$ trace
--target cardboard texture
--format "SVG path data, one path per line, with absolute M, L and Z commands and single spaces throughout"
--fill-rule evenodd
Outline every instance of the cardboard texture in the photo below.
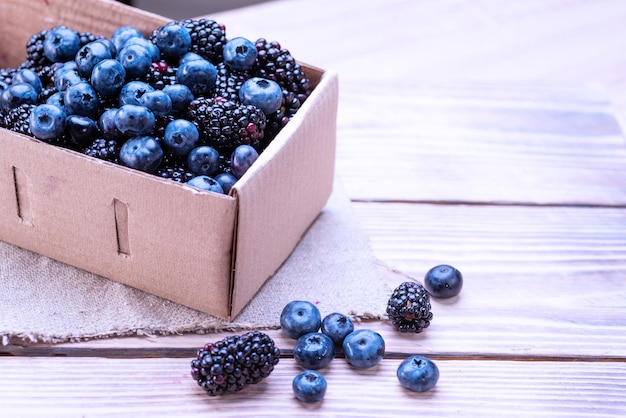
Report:
M 204 192 L 141 172 L 95 159 L 2 129 L 0 137 L 0 239 L 74 266 L 224 319 L 230 319 L 237 315 L 290 254 L 306 230 L 318 215 L 331 193 L 334 173 L 338 84 L 336 76 L 302 63 L 316 88 L 298 113 L 227 196 Z M 16 66 L 24 60 L 26 42 L 34 33 L 58 25 L 108 36 L 120 25 L 135 25 L 147 35 L 168 19 L 108 0 L 65 1 L 3 0 L 0 4 L 0 67 Z

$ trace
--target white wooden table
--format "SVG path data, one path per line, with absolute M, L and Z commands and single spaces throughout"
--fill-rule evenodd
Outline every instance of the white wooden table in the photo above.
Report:
M 359 372 L 338 360 L 324 371 L 330 385 L 324 402 L 310 406 L 298 403 L 291 393 L 291 380 L 299 369 L 291 358 L 283 358 L 270 378 L 235 395 L 209 399 L 189 376 L 189 360 L 207 340 L 224 337 L 188 335 L 156 338 L 129 338 L 50 346 L 4 347 L 0 359 L 0 416 L 317 416 L 626 416 L 626 150 L 620 122 L 626 95 L 626 3 L 621 1 L 531 0 L 522 2 L 442 0 L 341 1 L 283 0 L 210 16 L 226 24 L 230 36 L 264 37 L 281 41 L 299 60 L 338 71 L 340 78 L 337 170 L 391 287 L 410 277 L 421 279 L 429 268 L 440 263 L 452 263 L 465 274 L 464 292 L 453 302 L 432 301 L 434 318 L 431 328 L 419 335 L 398 334 L 386 320 L 366 324 L 385 336 L 388 355 L 378 367 Z M 436 388 L 422 395 L 401 389 L 394 374 L 402 358 L 415 353 L 427 355 L 437 363 L 442 375 Z M 281 347 L 293 345 L 277 331 L 270 333 Z

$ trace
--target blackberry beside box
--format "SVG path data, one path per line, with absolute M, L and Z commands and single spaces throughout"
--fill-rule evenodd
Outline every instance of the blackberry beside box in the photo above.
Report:
M 99 138 L 81 152 L 76 148 L 92 127 L 84 116 L 72 118 L 71 146 L 46 142 L 18 132 L 28 132 L 28 104 L 3 119 L 12 123 L 13 130 L 0 129 L 0 239 L 13 244 L 108 278 L 225 319 L 234 318 L 285 260 L 322 209 L 331 193 L 334 173 L 337 97 L 337 79 L 335 75 L 306 64 L 299 63 L 313 90 L 295 113 L 281 130 L 281 121 L 269 117 L 264 129 L 271 134 L 280 130 L 269 144 L 255 143 L 261 150 L 259 157 L 226 194 L 213 193 L 180 183 L 191 176 L 173 153 L 162 156 L 166 166 L 160 172 L 150 173 L 121 165 L 116 153 L 114 140 Z M 133 25 L 148 39 L 170 20 L 109 0 L 64 1 L 4 0 L 0 3 L 0 69 L 17 68 L 28 56 L 41 61 L 40 46 L 36 41 L 27 46 L 34 35 L 54 27 L 65 26 L 80 33 L 81 43 L 112 35 L 120 26 Z M 226 102 L 243 83 L 242 78 L 229 75 L 223 65 L 217 65 L 216 88 L 221 88 Z M 172 84 L 174 69 L 154 66 L 146 77 L 161 89 Z M 263 56 L 277 51 L 270 40 L 259 39 L 255 46 Z M 219 35 L 221 28 L 215 23 L 185 21 L 187 29 L 202 25 Z M 168 116 L 156 116 L 154 130 L 164 134 Z M 204 43 L 191 49 L 198 54 L 214 53 L 211 43 Z M 244 139 L 254 142 L 263 124 L 256 123 Z M 204 99 L 197 106 L 209 106 L 216 111 L 223 111 L 224 105 Z M 200 125 L 201 135 L 215 134 L 204 120 Z M 292 94 L 284 101 L 298 103 L 297 94 Z M 217 165 L 223 170 L 226 164 L 222 155 Z M 54 101 L 53 91 L 43 91 Z M 226 31 L 226 39 L 238 37 Z M 287 39 L 279 41 L 289 48 Z

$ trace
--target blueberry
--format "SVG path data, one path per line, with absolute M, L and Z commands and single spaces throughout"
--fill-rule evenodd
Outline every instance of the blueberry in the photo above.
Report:
M 71 70 L 67 70 L 59 71 L 55 72 L 54 79 L 54 85 L 56 89 L 60 92 L 64 92 L 71 86 L 79 83 L 85 81 L 79 74 L 76 70 Z
M 194 96 L 190 89 L 186 86 L 181 84 L 171 84 L 164 87 L 162 91 L 166 93 L 170 97 L 172 104 L 172 113 L 182 113 L 186 111 L 189 105 L 194 98 Z
M 103 44 L 109 50 L 111 57 L 112 58 L 116 58 L 115 57 L 117 53 L 117 49 L 113 43 L 110 39 L 102 38 L 96 40 L 93 42 L 98 42 Z
M 30 84 L 35 90 L 39 94 L 43 89 L 42 83 L 40 77 L 34 71 L 30 69 L 25 68 L 19 70 L 13 75 L 11 83 L 12 85 L 23 83 Z
M 71 60 L 66 62 L 58 63 L 54 63 L 51 67 L 53 70 L 53 77 L 56 78 L 61 74 L 67 71 L 73 71 L 78 72 L 78 66 L 75 60 Z
M 59 138 L 64 134 L 66 123 L 66 113 L 64 109 L 54 105 L 48 104 L 41 104 L 34 107 L 29 116 L 29 122 L 31 131 L 36 138 L 43 140 L 50 140 Z
M 450 298 L 458 295 L 462 289 L 463 283 L 463 278 L 461 272 L 452 266 L 446 265 L 439 265 L 432 268 L 426 273 L 424 281 L 424 286 L 429 293 L 434 297 L 441 298 Z
M 120 106 L 127 104 L 140 105 L 141 103 L 141 97 L 148 92 L 155 91 L 154 87 L 147 83 L 142 81 L 131 81 L 123 85 L 118 97 L 118 101 Z
M 110 39 L 116 51 L 120 51 L 130 38 L 136 37 L 143 38 L 143 35 L 139 29 L 130 25 L 121 26 L 114 30 Z
M 187 86 L 195 96 L 208 93 L 212 89 L 216 82 L 217 78 L 217 69 L 212 63 L 205 59 L 186 61 L 179 66 L 176 72 L 176 82 Z
M 191 122 L 185 119 L 175 119 L 167 124 L 164 134 L 163 143 L 170 153 L 180 156 L 184 156 L 190 153 L 194 149 L 199 138 L 199 133 L 197 127 Z M 215 172 L 198 172 L 191 170 L 196 174 L 212 175 Z
M 131 136 L 140 136 L 149 134 L 153 129 L 155 125 L 155 116 L 149 109 L 143 106 L 135 105 L 123 105 L 118 110 L 114 118 L 117 129 L 124 134 Z
M 21 83 L 8 86 L 2 93 L 0 97 L 1 105 L 2 108 L 5 112 L 18 107 L 23 104 L 36 104 L 38 95 L 36 91 L 32 85 L 25 83 Z
M 100 104 L 99 98 L 96 91 L 90 83 L 86 81 L 82 81 L 68 87 L 64 93 L 64 104 L 69 114 L 74 114 L 91 117 L 95 116 L 98 112 Z
M 259 156 L 258 152 L 252 146 L 248 145 L 240 145 L 235 149 L 231 155 L 231 162 L 232 174 L 237 178 L 241 178 L 258 158 Z
M 171 22 L 155 30 L 153 41 L 162 53 L 164 57 L 177 59 L 184 55 L 190 48 L 191 44 L 191 37 L 188 30 L 183 26 L 175 22 Z
M 221 185 L 223 189 L 225 194 L 228 194 L 233 186 L 236 182 L 237 180 L 232 174 L 228 173 L 221 173 L 216 176 L 215 175 L 215 179 Z
M 81 46 L 79 34 L 76 31 L 63 26 L 62 26 L 51 29 L 46 34 L 43 43 L 43 52 L 45 57 L 52 62 L 63 62 L 73 60 L 77 52 Z
M 321 315 L 317 307 L 310 302 L 306 301 L 294 300 L 285 305 L 280 316 L 280 323 L 283 333 L 290 338 L 296 339 L 305 334 L 318 331 L 321 326 Z
M 137 136 L 126 141 L 122 146 L 120 150 L 120 160 L 123 165 L 139 170 L 150 173 L 154 171 L 161 163 L 163 156 L 163 152 L 159 143 L 155 138 L 148 136 Z
M 201 175 L 191 178 L 186 184 L 199 189 L 223 194 L 223 190 L 218 182 L 214 179 L 208 176 Z
M 124 45 L 124 47 L 131 45 L 139 45 L 145 47 L 150 53 L 152 63 L 153 62 L 159 62 L 161 53 L 157 46 L 149 40 L 145 38 L 141 37 L 131 37 Z
M 296 342 L 294 348 L 294 359 L 298 365 L 306 369 L 319 370 L 329 365 L 334 357 L 334 345 L 332 340 L 325 334 L 318 332 L 310 332 L 299 337 Z
M 323 318 L 321 325 L 321 332 L 329 336 L 335 345 L 341 346 L 346 336 L 354 331 L 354 325 L 351 319 L 345 315 L 337 312 L 330 314 Z
M 46 99 L 45 103 L 54 105 L 60 107 L 64 107 L 64 103 L 63 94 L 62 92 L 56 92 L 50 96 Z
M 100 132 L 97 123 L 89 117 L 77 115 L 69 115 L 66 120 L 66 133 L 69 134 L 70 140 L 73 144 L 80 147 L 84 147 L 90 144 L 99 136 Z
M 91 76 L 94 66 L 104 60 L 113 58 L 111 51 L 105 43 L 97 41 L 93 41 L 81 47 L 77 53 L 74 60 L 76 62 L 78 74 L 86 78 Z
M 203 146 L 197 147 L 190 150 L 187 157 L 187 168 L 193 173 L 197 175 L 202 175 L 213 176 L 219 169 L 219 154 L 217 150 L 210 146 Z
M 344 338 L 343 347 L 345 357 L 349 364 L 357 368 L 368 368 L 377 365 L 383 358 L 385 351 L 385 344 L 384 340 L 380 334 L 372 330 L 366 329 L 360 329 L 349 334 Z
M 435 387 L 439 378 L 439 371 L 437 366 L 429 359 L 421 356 L 415 355 L 404 360 L 399 366 L 397 370 L 397 377 L 401 385 L 407 389 L 416 392 L 425 392 Z
M 200 60 L 205 59 L 205 58 L 198 54 L 193 52 L 187 52 L 180 58 L 179 62 L 179 66 L 184 63 L 194 60 Z
M 144 46 L 137 44 L 126 44 L 117 54 L 116 58 L 122 65 L 126 71 L 127 79 L 136 79 L 145 76 L 150 69 L 152 62 L 151 52 Z
M 227 41 L 223 48 L 223 55 L 225 64 L 232 69 L 240 71 L 250 69 L 255 63 L 258 53 L 254 43 L 247 39 L 242 37 L 237 37 Z
M 312 403 L 320 401 L 324 398 L 327 388 L 327 382 L 323 375 L 317 371 L 313 370 L 305 370 L 296 375 L 292 382 L 292 389 L 296 398 L 301 402 Z
M 172 108 L 172 102 L 170 96 L 166 93 L 161 90 L 156 90 L 151 92 L 147 92 L 142 96 L 140 100 L 140 104 L 146 107 L 152 111 L 156 116 L 164 116 L 169 114 Z
M 280 109 L 283 101 L 283 97 L 282 90 L 279 84 L 274 81 L 258 77 L 251 77 L 243 83 L 239 91 L 239 97 L 242 103 L 246 105 L 253 105 L 260 109 L 267 115 L 274 113 Z
M 106 59 L 97 63 L 94 67 L 91 74 L 91 82 L 95 90 L 103 96 L 108 98 L 112 98 L 118 96 L 122 88 L 125 84 L 126 76 L 126 71 L 120 62 L 114 59 Z
M 110 108 L 102 112 L 98 120 L 98 126 L 103 138 L 109 140 L 118 140 L 123 139 L 124 135 L 117 127 L 115 123 L 115 118 L 117 113 L 119 109 L 115 108 Z

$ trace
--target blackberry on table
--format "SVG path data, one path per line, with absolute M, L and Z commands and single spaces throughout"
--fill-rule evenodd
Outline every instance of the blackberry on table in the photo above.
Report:
M 205 145 L 210 145 L 222 153 L 230 154 L 238 145 L 250 145 L 257 148 L 263 139 L 266 122 L 266 118 L 262 111 L 254 106 L 246 105 L 216 97 L 217 98 L 196 98 L 189 104 L 189 117 L 197 124 L 200 135 L 200 140 Z
M 273 371 L 275 365 L 279 362 L 280 352 L 279 348 L 275 347 L 274 341 L 266 334 L 259 331 L 254 331 L 241 335 L 230 336 L 214 343 L 209 343 L 199 350 L 195 359 L 191 361 L 191 377 L 211 396 L 216 396 L 231 392 L 241 391 L 246 385 L 259 383 Z
M 433 316 L 431 311 L 430 298 L 428 292 L 420 283 L 414 282 L 404 282 L 397 287 L 393 292 L 388 302 L 386 312 L 392 323 L 400 332 L 412 332 L 419 333 L 429 326 Z
M 191 44 L 190 51 L 199 55 L 215 64 L 222 61 L 223 56 L 222 53 L 223 47 L 226 42 L 225 26 L 224 25 L 209 19 L 188 19 L 178 22 L 189 31 L 191 38 Z

